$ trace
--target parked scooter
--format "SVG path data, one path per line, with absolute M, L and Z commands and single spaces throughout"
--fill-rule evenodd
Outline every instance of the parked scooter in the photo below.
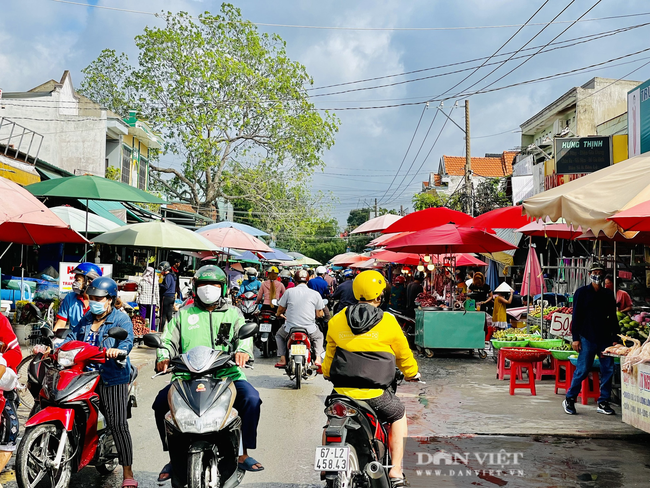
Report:
M 238 459 L 241 442 L 241 420 L 233 405 L 237 393 L 232 379 L 219 377 L 220 370 L 233 366 L 238 342 L 254 335 L 257 329 L 257 323 L 248 323 L 239 330 L 238 337 L 231 344 L 220 335 L 221 343 L 227 346 L 227 351 L 215 350 L 205 346 L 194 347 L 188 352 L 171 359 L 168 370 L 154 376 L 172 373 L 182 373 L 183 377 L 173 381 L 169 396 L 170 411 L 165 420 L 172 470 L 172 488 L 181 488 L 233 488 L 238 486 L 243 479 L 244 471 L 238 469 Z M 144 344 L 150 347 L 165 348 L 158 334 L 144 335 Z
M 338 394 L 331 394 L 325 401 L 325 413 L 328 418 L 325 434 L 325 445 L 316 448 L 315 470 L 324 471 L 327 488 L 343 487 L 352 488 L 390 488 L 391 485 L 388 474 L 392 464 L 389 449 L 387 425 L 380 422 L 374 410 L 365 402 Z M 395 379 L 390 387 L 394 391 L 403 378 L 402 373 L 397 370 Z
M 117 451 L 112 435 L 99 408 L 99 398 L 95 390 L 100 380 L 99 371 L 85 371 L 89 365 L 106 362 L 106 349 L 80 341 L 72 341 L 62 345 L 56 352 L 39 361 L 45 369 L 39 397 L 40 409 L 25 423 L 25 432 L 18 447 L 15 466 L 17 484 L 19 488 L 30 488 L 36 486 L 43 479 L 48 479 L 52 488 L 64 488 L 68 486 L 71 474 L 79 471 L 87 465 L 92 465 L 102 474 L 109 474 L 118 467 Z M 128 338 L 127 330 L 113 326 L 106 335 L 119 341 Z M 42 328 L 43 336 L 51 341 L 54 334 L 50 329 Z M 124 352 L 117 359 L 126 359 L 128 353 Z M 131 377 L 131 386 L 135 377 Z

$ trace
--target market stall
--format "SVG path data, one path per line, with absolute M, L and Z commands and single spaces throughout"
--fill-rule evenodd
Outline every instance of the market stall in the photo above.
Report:
M 475 349 L 481 358 L 485 358 L 488 354 L 484 351 L 485 343 L 485 312 L 475 311 L 456 311 L 440 307 L 423 308 L 416 310 L 415 341 L 418 350 L 430 358 L 434 356 L 434 349 L 468 350 L 472 355 Z

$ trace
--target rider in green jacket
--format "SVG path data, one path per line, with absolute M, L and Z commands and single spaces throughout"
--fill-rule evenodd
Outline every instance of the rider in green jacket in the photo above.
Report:
M 156 368 L 159 372 L 166 371 L 171 358 L 188 351 L 197 346 L 206 346 L 217 350 L 227 348 L 222 345 L 224 338 L 230 342 L 238 335 L 239 330 L 245 323 L 244 317 L 238 308 L 228 305 L 224 299 L 227 295 L 227 276 L 218 266 L 206 265 L 196 271 L 193 281 L 194 304 L 181 309 L 165 327 L 161 337 L 166 349 L 158 349 Z M 256 449 L 257 427 L 259 422 L 261 401 L 258 391 L 248 382 L 242 370 L 249 359 L 253 357 L 253 339 L 249 338 L 239 342 L 235 357 L 236 365 L 224 370 L 222 376 L 229 377 L 233 380 L 237 393 L 234 405 L 242 420 L 242 429 L 243 455 L 239 457 L 239 468 L 248 471 L 260 471 L 264 469 L 261 464 L 247 454 L 248 449 Z M 168 450 L 166 439 L 164 419 L 169 407 L 167 398 L 170 385 L 160 391 L 152 407 L 155 413 L 156 422 L 164 450 Z M 171 462 L 164 467 L 157 480 L 162 483 L 171 477 Z

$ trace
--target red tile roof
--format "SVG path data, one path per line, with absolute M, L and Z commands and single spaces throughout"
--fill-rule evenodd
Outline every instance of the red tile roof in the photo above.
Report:
M 472 157 L 471 162 L 473 174 L 486 177 L 502 177 L 512 175 L 512 165 L 517 152 L 506 151 L 499 157 Z M 465 157 L 443 156 L 444 167 L 446 175 L 460 176 L 464 176 Z

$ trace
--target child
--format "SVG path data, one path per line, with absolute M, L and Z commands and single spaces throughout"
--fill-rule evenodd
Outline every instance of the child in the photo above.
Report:
M 493 298 L 494 306 L 492 317 L 492 324 L 494 327 L 504 329 L 509 327 L 506 312 L 506 305 L 512 304 L 513 294 L 514 290 L 506 283 L 504 282 L 495 289 Z M 509 299 L 505 298 L 506 294 L 509 294 Z

